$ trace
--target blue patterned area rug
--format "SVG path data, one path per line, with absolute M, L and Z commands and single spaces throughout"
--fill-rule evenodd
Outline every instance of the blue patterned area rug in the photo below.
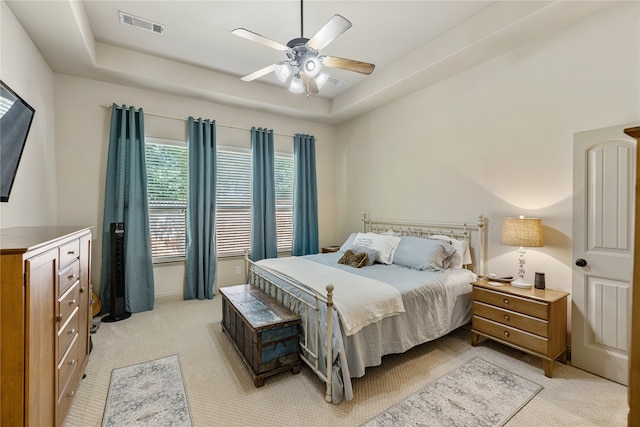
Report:
M 462 366 L 440 378 L 408 398 L 383 412 L 363 425 L 363 427 L 402 426 L 444 426 L 457 427 L 502 426 L 534 397 L 543 387 L 539 385 L 476 357 Z
M 178 354 L 126 367 L 113 369 L 102 423 L 102 427 L 151 426 L 192 427 L 192 422 L 178 358 Z

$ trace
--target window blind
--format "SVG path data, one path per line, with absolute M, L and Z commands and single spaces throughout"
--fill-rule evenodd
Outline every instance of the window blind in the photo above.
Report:
M 186 217 L 188 178 L 187 171 L 187 151 L 186 142 L 180 141 L 164 141 L 147 139 L 145 146 L 147 173 L 147 184 L 152 254 L 153 259 L 169 260 L 183 258 L 185 254 L 186 232 Z
M 186 217 L 188 178 L 188 152 L 186 142 L 146 138 L 146 152 L 149 210 L 152 252 L 154 262 L 163 262 L 184 259 L 186 246 Z M 230 147 L 218 146 L 217 153 L 216 239 L 218 257 L 242 255 L 250 246 L 251 230 L 251 189 L 252 175 L 251 154 L 249 150 L 240 150 Z M 291 249 L 292 239 L 293 169 L 293 158 L 291 154 L 283 153 L 275 153 L 276 216 L 278 251 L 287 251 Z

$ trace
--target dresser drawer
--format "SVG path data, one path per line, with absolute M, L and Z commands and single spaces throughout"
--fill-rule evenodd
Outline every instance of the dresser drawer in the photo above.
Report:
M 57 409 L 60 414 L 66 414 L 71 406 L 79 384 L 79 378 L 80 374 L 77 351 L 78 353 L 77 339 L 72 344 L 62 361 L 58 364 L 57 371 L 58 378 L 56 394 L 57 394 Z M 55 423 L 61 425 L 61 420 Z
M 474 315 L 472 319 L 472 328 L 477 331 L 503 341 L 543 355 L 547 355 L 549 347 L 547 339 L 515 329 L 511 327 L 495 322 Z
M 75 340 L 79 333 L 79 317 L 76 311 L 71 314 L 72 316 L 69 320 L 64 326 L 58 333 L 58 354 L 60 361 L 73 341 Z
M 77 382 L 77 376 L 75 374 L 78 363 L 78 354 L 77 356 L 78 346 L 76 345 L 78 333 L 76 333 L 74 338 L 68 347 L 63 350 L 61 349 L 60 354 L 62 354 L 62 358 L 59 362 L 57 367 L 58 379 L 58 398 L 59 400 L 63 398 L 66 390 L 75 389 Z
M 62 296 L 71 286 L 79 280 L 80 264 L 78 260 L 76 260 L 66 267 L 58 273 L 58 296 Z
M 549 304 L 545 302 L 541 302 L 512 295 L 493 291 L 477 287 L 473 288 L 473 300 L 478 301 L 501 308 L 506 309 L 531 316 L 546 320 L 549 320 Z
M 79 280 L 62 296 L 58 300 L 57 314 L 58 325 L 60 331 L 65 325 L 74 313 L 78 308 L 79 304 Z
M 497 322 L 528 332 L 547 338 L 549 337 L 548 325 L 548 321 L 525 315 L 512 311 L 503 309 L 474 300 L 473 313 L 478 316 Z
M 59 247 L 59 255 L 60 269 L 65 267 L 75 260 L 79 259 L 80 249 L 80 242 L 77 238 Z

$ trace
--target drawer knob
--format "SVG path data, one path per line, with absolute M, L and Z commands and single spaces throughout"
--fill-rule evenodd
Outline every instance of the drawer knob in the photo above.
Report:
M 68 363 L 69 365 L 73 365 L 77 362 L 76 361 L 75 359 L 71 359 Z
M 79 293 L 83 293 L 85 292 L 85 288 L 83 285 L 82 287 L 80 287 L 79 291 L 81 292 Z
M 66 253 L 69 255 L 74 255 L 75 253 L 75 251 L 73 250 L 69 251 Z
M 504 315 L 504 319 L 507 321 L 511 320 L 510 319 L 509 315 Z
M 70 390 L 67 394 L 68 397 L 73 397 L 74 395 L 74 391 L 72 390 L 71 392 Z
M 505 305 L 508 305 L 509 304 L 509 300 L 505 298 L 504 301 L 503 301 Z
M 78 276 L 74 274 L 71 275 L 70 276 L 69 274 L 68 279 L 72 280 L 76 278 Z
M 75 299 L 69 301 L 69 305 L 73 305 L 76 304 L 77 300 Z
M 70 333 L 71 335 L 75 333 L 77 331 L 75 330 L 77 329 L 73 328 L 69 331 L 69 335 Z
M 505 337 L 509 337 L 510 335 L 509 331 L 504 331 L 504 333 Z

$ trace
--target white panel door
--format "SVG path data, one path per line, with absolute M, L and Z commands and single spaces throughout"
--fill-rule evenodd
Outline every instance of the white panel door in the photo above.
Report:
M 571 353 L 572 365 L 625 385 L 628 381 L 628 346 L 630 333 L 635 185 L 635 159 L 636 141 L 622 132 L 632 124 L 577 133 L 574 137 L 573 255 Z

